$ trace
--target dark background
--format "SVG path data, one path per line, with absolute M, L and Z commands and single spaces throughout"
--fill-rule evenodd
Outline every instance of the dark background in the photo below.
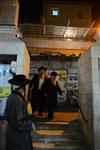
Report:
M 43 0 L 19 0 L 20 8 L 19 22 L 22 23 L 39 23 L 41 18 L 41 15 L 43 15 Z M 63 2 L 61 1 L 68 2 L 90 2 L 92 5 L 92 20 L 95 20 L 97 25 L 99 24 L 100 20 L 100 0 L 69 0 L 71 1 L 67 0 L 57 0 L 55 1 L 61 2 L 59 1 Z M 47 0 L 53 2 L 54 0 Z
M 19 0 L 20 8 L 19 22 L 23 23 L 24 22 L 35 23 L 33 22 L 39 23 L 41 15 L 43 14 L 43 0 Z

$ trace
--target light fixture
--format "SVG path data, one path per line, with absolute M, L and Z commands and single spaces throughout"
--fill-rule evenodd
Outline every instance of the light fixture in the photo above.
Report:
M 65 39 L 68 41 L 72 41 L 72 39 L 70 38 Z

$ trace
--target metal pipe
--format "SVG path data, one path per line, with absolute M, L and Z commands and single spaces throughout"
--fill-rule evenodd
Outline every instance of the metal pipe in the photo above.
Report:
M 90 26 L 87 30 L 83 35 L 83 37 L 87 37 L 86 36 L 91 29 L 95 23 L 95 21 L 93 21 Z

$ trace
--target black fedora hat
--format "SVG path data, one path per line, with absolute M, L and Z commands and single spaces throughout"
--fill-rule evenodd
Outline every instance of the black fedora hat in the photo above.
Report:
M 25 78 L 27 77 L 26 76 L 22 74 L 19 74 L 15 75 L 12 79 L 8 80 L 8 84 L 9 83 L 13 85 L 19 85 L 20 87 L 24 86 L 30 82 L 30 80 Z
M 42 70 L 42 69 L 46 71 L 47 69 L 43 66 L 41 66 L 38 70 L 38 71 Z
M 57 76 L 58 75 L 57 72 L 53 71 L 52 73 L 51 71 L 51 75 Z

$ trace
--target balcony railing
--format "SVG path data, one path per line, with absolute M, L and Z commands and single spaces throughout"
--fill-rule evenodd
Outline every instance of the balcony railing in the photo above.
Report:
M 37 37 L 46 38 L 64 38 L 78 40 L 87 40 L 91 41 L 94 40 L 98 40 L 99 37 L 100 39 L 100 29 L 96 28 L 90 28 L 74 27 L 58 26 L 47 25 L 35 24 L 20 24 L 20 26 L 19 26 L 21 31 L 24 37 L 25 36 Z M 66 37 L 65 35 L 66 33 Z

